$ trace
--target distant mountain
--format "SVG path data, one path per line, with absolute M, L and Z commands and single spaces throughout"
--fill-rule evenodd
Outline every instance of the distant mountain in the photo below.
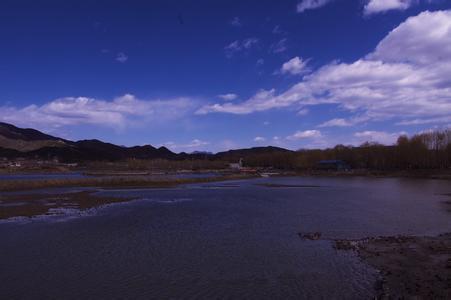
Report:
M 0 122 L 0 135 L 5 138 L 18 140 L 31 141 L 55 140 L 63 140 L 63 139 L 51 136 L 43 133 L 37 130 L 28 128 L 26 129 L 19 128 L 13 125 L 6 123 Z
M 157 158 L 168 159 L 176 159 L 178 155 L 164 147 L 156 148 L 150 145 L 130 147 L 119 146 L 97 140 L 83 140 L 75 142 L 48 135 L 33 129 L 23 129 L 7 123 L 0 123 L 0 157 L 23 157 L 47 159 L 56 157 L 64 161 L 103 160 L 119 160 L 131 158 L 144 159 L 153 159 Z
M 259 147 L 244 149 L 231 150 L 215 154 L 197 151 L 189 154 L 184 152 L 177 154 L 164 147 L 157 148 L 150 145 L 129 147 L 120 146 L 94 139 L 92 140 L 83 140 L 75 142 L 45 134 L 35 129 L 22 129 L 10 124 L 0 122 L 0 157 L 13 158 L 21 157 L 28 158 L 48 159 L 57 158 L 63 161 L 71 162 L 76 161 L 88 161 L 103 160 L 114 161 L 134 158 L 137 159 L 167 159 L 172 160 L 195 159 L 202 159 L 234 161 L 254 155 L 263 154 L 291 152 L 292 151 L 276 147 Z
M 0 146 L 7 149 L 11 149 L 16 150 L 22 152 L 27 152 L 37 150 L 41 148 L 48 147 L 64 147 L 68 145 L 65 140 L 48 135 L 36 130 L 32 129 L 22 129 L 10 124 L 0 122 Z

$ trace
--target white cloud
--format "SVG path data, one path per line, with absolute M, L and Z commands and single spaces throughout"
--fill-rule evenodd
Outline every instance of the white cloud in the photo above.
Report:
M 258 67 L 259 66 L 260 66 L 264 64 L 264 59 L 260 58 L 261 59 L 258 59 L 256 63 Z
M 309 113 L 309 109 L 305 108 L 302 109 L 297 112 L 298 117 L 299 116 L 303 116 L 308 114 Z
M 347 120 L 342 118 L 337 118 L 330 120 L 323 123 L 318 126 L 319 127 L 345 127 L 352 126 L 353 124 Z
M 274 105 L 270 100 L 275 98 L 275 90 L 274 89 L 270 90 L 261 90 L 245 102 L 236 104 L 230 103 L 206 105 L 197 110 L 195 114 L 206 114 L 214 112 L 220 112 L 238 114 L 248 114 L 257 111 L 264 111 L 274 107 Z
M 449 64 L 451 60 L 451 10 L 448 11 L 424 12 L 417 16 L 408 18 L 405 22 L 390 32 L 377 46 L 374 52 L 368 55 L 368 59 L 375 60 L 381 60 L 385 62 L 396 63 L 407 63 L 411 65 L 427 66 L 432 64 L 434 68 L 443 63 Z
M 255 37 L 251 37 L 243 40 L 236 40 L 224 47 L 225 52 L 227 57 L 231 57 L 236 53 L 243 51 L 249 50 L 258 44 L 259 40 Z
M 167 142 L 160 145 L 158 146 L 164 146 L 174 151 L 181 151 L 190 152 L 198 150 L 200 150 L 206 146 L 210 145 L 210 143 L 206 141 L 203 141 L 199 139 L 193 139 L 193 140 L 185 144 L 179 144 L 172 142 Z
M 384 12 L 390 10 L 405 10 L 415 3 L 419 1 L 415 0 L 369 0 L 369 1 L 364 7 L 364 14 L 368 15 L 371 14 Z
M 327 4 L 333 0 L 302 0 L 297 6 L 297 12 L 302 13 L 307 10 L 310 10 L 319 8 Z
M 281 53 L 287 50 L 287 45 L 286 47 L 287 39 L 288 38 L 284 38 L 275 43 L 270 46 L 270 52 L 275 53 Z
M 40 106 L 36 105 L 31 105 L 21 108 L 10 106 L 4 106 L 0 107 L 0 120 L 22 126 L 39 128 L 43 129 L 48 128 L 55 128 L 66 126 L 89 124 L 102 126 L 119 129 L 123 129 L 129 125 L 151 122 L 163 122 L 179 118 L 193 109 L 193 100 L 186 98 L 181 98 L 166 100 L 141 100 L 130 94 L 127 94 L 109 101 L 83 97 L 70 97 L 60 98 L 47 103 Z
M 368 117 L 364 116 L 356 116 L 348 119 L 340 118 L 335 118 L 318 125 L 318 127 L 347 127 L 355 125 L 363 122 L 368 121 Z
M 227 94 L 223 94 L 216 96 L 219 98 L 220 98 L 225 101 L 230 101 L 234 100 L 238 98 L 238 95 L 233 93 L 229 93 Z
M 431 118 L 417 119 L 402 121 L 395 124 L 397 125 L 414 125 L 431 124 L 444 123 L 451 122 L 451 116 L 445 116 L 443 117 Z
M 258 43 L 258 39 L 256 38 L 249 38 L 242 41 L 242 47 L 245 49 L 249 49 Z
M 364 142 L 375 142 L 387 145 L 395 144 L 397 140 L 400 135 L 406 134 L 406 132 L 388 133 L 389 132 L 379 131 L 364 131 L 362 132 L 357 132 L 353 135 L 358 139 L 358 144 L 360 144 Z
M 258 136 L 254 138 L 254 142 L 263 142 L 267 140 L 263 137 Z
M 119 52 L 116 57 L 116 61 L 121 62 L 119 63 L 124 63 L 128 60 L 128 56 L 124 53 L 123 52 Z
M 296 56 L 283 64 L 280 71 L 283 74 L 287 74 L 297 75 L 302 74 L 308 72 L 307 65 L 308 61 L 303 60 L 303 59 Z
M 264 120 L 263 125 L 267 126 L 271 124 L 270 123 L 269 121 L 265 121 Z
M 239 17 L 235 17 L 229 22 L 230 24 L 231 25 L 235 27 L 239 27 L 243 25 L 242 24 L 241 21 Z
M 298 140 L 303 139 L 318 138 L 322 137 L 322 135 L 320 131 L 316 130 L 307 130 L 305 131 L 298 131 L 296 132 L 292 135 L 285 137 L 289 140 Z
M 394 119 L 399 122 L 407 122 L 418 119 L 434 119 L 438 121 L 451 115 L 451 11 L 441 11 L 431 12 L 427 11 L 408 19 L 393 30 L 378 44 L 374 52 L 352 63 L 333 62 L 306 76 L 299 82 L 284 92 L 277 94 L 275 90 L 261 90 L 244 102 L 207 105 L 198 110 L 198 113 L 223 112 L 238 114 L 244 114 L 280 108 L 326 104 L 334 105 L 368 121 Z

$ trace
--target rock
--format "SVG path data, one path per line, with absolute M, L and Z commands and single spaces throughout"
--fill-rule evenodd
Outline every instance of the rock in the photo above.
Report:
M 315 232 L 311 233 L 298 233 L 298 234 L 302 239 L 307 240 L 319 240 L 321 237 L 321 232 Z

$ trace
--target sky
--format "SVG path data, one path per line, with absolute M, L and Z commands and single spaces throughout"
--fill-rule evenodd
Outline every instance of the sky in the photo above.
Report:
M 291 149 L 332 147 L 337 144 L 358 145 L 366 141 L 393 145 L 400 134 L 412 135 L 422 131 L 451 127 L 451 0 L 289 0 L 227 1 L 223 0 L 83 1 L 51 1 L 1 0 L 0 8 L 0 120 L 21 127 L 30 127 L 71 140 L 96 139 L 127 146 L 148 144 L 167 147 L 176 152 L 209 151 L 213 152 L 236 148 L 272 145 Z

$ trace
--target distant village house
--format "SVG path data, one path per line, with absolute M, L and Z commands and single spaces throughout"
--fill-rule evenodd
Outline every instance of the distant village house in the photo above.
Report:
M 318 170 L 322 170 L 341 171 L 346 171 L 351 169 L 351 167 L 345 162 L 341 160 L 322 160 L 317 163 L 316 167 Z

